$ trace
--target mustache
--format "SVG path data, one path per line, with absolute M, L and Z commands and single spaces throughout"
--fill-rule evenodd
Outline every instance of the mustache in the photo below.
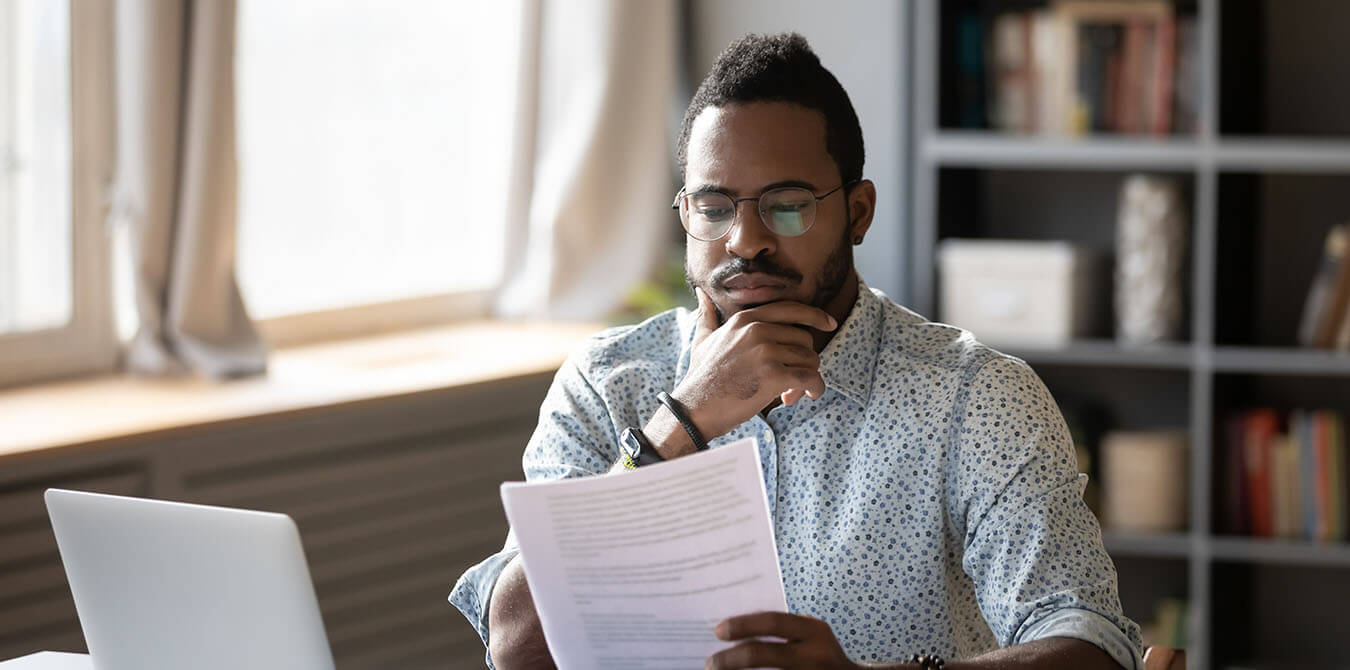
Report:
M 802 278 L 801 274 L 788 268 L 785 268 L 762 256 L 751 259 L 736 257 L 716 271 L 711 278 L 711 284 L 718 286 L 723 286 L 725 281 L 738 274 L 748 274 L 752 273 L 765 274 L 779 277 L 794 283 L 799 282 Z

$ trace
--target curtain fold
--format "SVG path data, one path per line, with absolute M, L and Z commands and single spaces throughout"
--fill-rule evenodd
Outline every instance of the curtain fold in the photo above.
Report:
M 613 312 L 632 285 L 649 275 L 675 222 L 668 206 L 673 194 L 672 131 L 667 122 L 677 86 L 679 15 L 675 0 L 536 0 L 526 4 L 526 53 L 512 181 L 517 191 L 508 234 L 510 258 L 495 310 L 501 315 L 572 319 L 599 319 Z
M 235 277 L 237 183 L 235 140 L 234 61 L 236 3 L 232 0 L 119 0 L 116 4 L 117 141 L 118 152 L 114 207 L 130 230 L 139 327 L 126 352 L 126 367 L 133 372 L 151 374 L 193 373 L 214 379 L 264 372 L 267 352 L 246 311 Z

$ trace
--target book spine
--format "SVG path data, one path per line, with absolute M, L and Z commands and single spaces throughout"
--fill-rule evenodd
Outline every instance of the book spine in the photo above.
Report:
M 1176 56 L 1176 24 L 1173 16 L 1169 16 L 1159 22 L 1156 27 L 1155 52 L 1156 66 L 1153 75 L 1153 84 L 1156 92 L 1153 97 L 1152 130 L 1153 134 L 1161 136 L 1171 133 L 1173 96 Z
M 1247 418 L 1245 439 L 1246 451 L 1247 477 L 1252 534 L 1261 537 L 1271 537 L 1274 533 L 1271 464 L 1272 456 L 1271 451 L 1275 420 L 1273 411 L 1265 409 L 1253 411 Z
M 1317 512 L 1315 540 L 1325 541 L 1330 539 L 1330 503 L 1328 482 L 1329 472 L 1329 451 L 1327 442 L 1330 436 L 1324 411 L 1313 412 L 1312 423 L 1312 433 L 1314 438 L 1315 480 L 1314 484 Z

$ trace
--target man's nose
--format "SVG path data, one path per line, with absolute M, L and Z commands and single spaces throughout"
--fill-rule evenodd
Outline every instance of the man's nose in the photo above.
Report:
M 755 258 L 765 252 L 770 254 L 775 251 L 777 238 L 764 224 L 760 217 L 757 202 L 752 200 L 737 203 L 732 227 L 725 239 L 725 248 L 728 253 L 747 259 Z

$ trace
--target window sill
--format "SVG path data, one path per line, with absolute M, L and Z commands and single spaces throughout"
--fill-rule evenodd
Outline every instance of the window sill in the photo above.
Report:
M 569 352 L 601 326 L 584 324 L 473 321 L 446 326 L 277 350 L 271 355 L 267 376 L 217 383 L 194 379 L 154 379 L 121 374 L 9 389 L 0 392 L 0 463 L 11 463 L 58 449 L 91 445 L 151 434 L 280 415 L 285 413 L 381 399 L 551 372 L 559 366 Z

